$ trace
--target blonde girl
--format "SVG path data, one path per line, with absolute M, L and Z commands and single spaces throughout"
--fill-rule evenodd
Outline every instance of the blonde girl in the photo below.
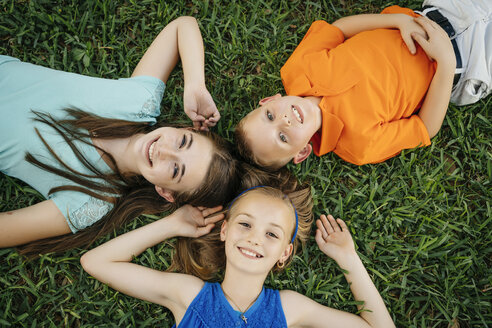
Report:
M 269 187 L 257 187 L 240 195 L 226 212 L 220 231 L 220 236 L 225 252 L 225 274 L 222 283 L 208 283 L 193 275 L 178 273 L 162 272 L 131 263 L 133 257 L 137 256 L 150 247 L 172 237 L 198 237 L 208 234 L 225 214 L 218 214 L 219 208 L 194 208 L 187 205 L 165 218 L 116 238 L 86 253 L 81 259 L 84 269 L 97 279 L 126 294 L 164 306 L 173 313 L 177 327 L 321 327 L 386 327 L 394 327 L 393 322 L 380 296 L 356 252 L 348 229 L 342 220 L 323 215 L 317 221 L 316 241 L 321 251 L 333 259 L 344 269 L 344 273 L 356 300 L 364 302 L 364 310 L 357 315 L 323 306 L 305 296 L 290 290 L 271 290 L 263 286 L 266 277 L 274 267 L 282 268 L 292 255 L 295 240 L 307 237 L 305 233 L 309 231 L 310 218 L 300 216 L 296 210 L 298 204 L 293 203 L 290 198 L 280 191 Z

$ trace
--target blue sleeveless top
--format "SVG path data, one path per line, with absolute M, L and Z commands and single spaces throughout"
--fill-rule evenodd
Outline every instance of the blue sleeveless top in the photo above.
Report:
M 241 318 L 241 313 L 234 310 L 227 300 L 223 292 L 219 283 L 209 283 L 205 282 L 204 286 L 189 306 L 178 328 L 230 328 L 234 327 L 255 328 L 287 328 L 287 324 L 281 303 L 279 291 L 270 289 L 263 288 L 255 303 L 243 314 L 248 319 L 246 324 Z M 176 328 L 175 324 L 172 328 Z

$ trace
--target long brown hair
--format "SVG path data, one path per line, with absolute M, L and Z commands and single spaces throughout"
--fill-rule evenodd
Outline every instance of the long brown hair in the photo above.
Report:
M 261 192 L 267 196 L 285 200 L 292 204 L 296 208 L 298 215 L 298 231 L 293 244 L 293 252 L 285 264 L 289 265 L 296 252 L 299 243 L 303 243 L 308 239 L 313 220 L 312 210 L 313 204 L 310 186 L 299 184 L 296 178 L 291 175 L 287 170 L 274 174 L 259 170 L 251 167 L 247 167 L 246 174 L 243 178 L 243 190 L 258 185 L 272 186 L 254 189 L 245 193 L 236 199 L 231 209 L 239 202 L 243 196 L 250 192 L 256 191 Z M 194 275 L 204 280 L 209 280 L 217 277 L 217 273 L 221 270 L 225 269 L 226 261 L 224 244 L 220 239 L 220 232 L 222 221 L 218 222 L 210 233 L 199 238 L 179 238 L 177 241 L 171 265 L 168 270 Z M 226 208 L 225 213 L 225 220 L 229 220 L 230 210 Z M 276 266 L 273 270 L 279 270 Z
M 202 184 L 195 190 L 189 193 L 174 193 L 175 203 L 170 203 L 157 194 L 153 185 L 140 176 L 122 174 L 119 170 L 113 157 L 102 149 L 90 143 L 90 137 L 96 137 L 101 139 L 124 138 L 140 133 L 146 133 L 163 125 L 154 126 L 144 123 L 104 118 L 78 110 L 68 109 L 69 119 L 56 120 L 48 114 L 35 112 L 35 120 L 48 125 L 61 135 L 70 147 L 75 155 L 92 173 L 91 175 L 83 174 L 66 165 L 36 129 L 38 135 L 52 156 L 62 165 L 63 169 L 59 169 L 40 161 L 31 154 L 26 154 L 26 160 L 48 171 L 59 175 L 78 184 L 79 186 L 68 185 L 55 187 L 50 190 L 50 194 L 58 191 L 71 190 L 82 192 L 99 199 L 113 203 L 113 208 L 101 219 L 97 223 L 74 234 L 68 234 L 35 241 L 19 247 L 20 254 L 32 257 L 41 253 L 62 251 L 77 247 L 87 247 L 99 237 L 110 232 L 142 214 L 155 214 L 173 210 L 186 203 L 191 205 L 211 207 L 223 204 L 230 200 L 239 185 L 239 163 L 230 153 L 231 145 L 216 134 L 211 132 L 196 132 L 206 137 L 212 142 L 214 150 L 208 171 Z M 114 169 L 112 173 L 103 173 L 87 160 L 76 146 L 75 140 L 98 148 L 112 162 Z M 108 198 L 108 194 L 117 196 Z

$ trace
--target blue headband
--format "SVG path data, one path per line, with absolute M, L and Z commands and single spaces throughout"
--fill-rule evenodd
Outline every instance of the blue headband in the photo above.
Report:
M 247 192 L 254 189 L 266 187 L 268 187 L 263 185 L 259 185 L 247 189 L 243 191 L 231 201 L 228 207 L 228 209 L 229 211 L 235 201 L 241 196 Z M 296 209 L 294 205 L 291 200 L 291 204 L 294 209 L 295 215 L 295 222 L 296 220 L 295 228 L 293 236 L 291 240 L 291 243 L 293 243 L 296 237 L 298 229 L 298 214 Z

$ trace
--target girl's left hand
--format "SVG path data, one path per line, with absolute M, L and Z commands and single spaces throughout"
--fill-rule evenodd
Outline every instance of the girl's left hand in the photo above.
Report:
M 198 207 L 194 207 L 190 205 L 184 205 L 172 214 L 172 218 L 176 227 L 178 236 L 197 238 L 209 233 L 217 222 L 224 218 L 224 213 L 214 214 L 222 209 L 222 206 L 218 206 L 213 208 Z
M 321 215 L 319 219 L 316 222 L 317 229 L 315 239 L 321 251 L 331 258 L 338 262 L 341 259 L 350 255 L 356 254 L 354 243 L 346 225 L 344 221 L 340 219 L 335 220 L 332 215 Z
M 210 94 L 205 86 L 185 85 L 184 92 L 184 110 L 193 122 L 194 129 L 208 131 L 209 126 L 213 128 L 220 118 L 220 114 Z

